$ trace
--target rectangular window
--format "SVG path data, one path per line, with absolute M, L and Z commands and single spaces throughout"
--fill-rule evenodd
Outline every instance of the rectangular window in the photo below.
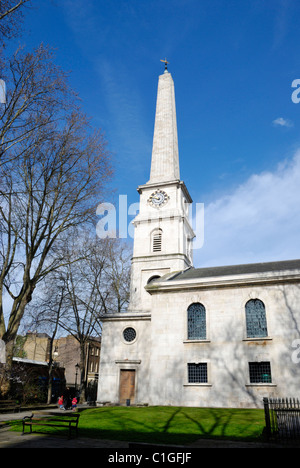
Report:
M 206 383 L 208 382 L 207 375 L 207 363 L 189 363 L 188 366 L 188 382 L 191 383 Z
M 249 369 L 250 383 L 270 383 L 272 382 L 271 373 L 271 369 L 270 362 L 249 362 Z

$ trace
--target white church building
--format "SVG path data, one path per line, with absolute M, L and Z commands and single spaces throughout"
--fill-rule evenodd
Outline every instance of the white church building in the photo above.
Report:
M 148 182 L 138 187 L 140 198 L 140 210 L 133 222 L 135 228 L 131 275 L 130 303 L 127 313 L 103 316 L 103 327 L 97 404 L 166 405 L 209 407 L 262 407 L 262 397 L 300 397 L 300 308 L 300 260 L 201 268 L 193 267 L 192 246 L 195 235 L 190 222 L 189 210 L 192 202 L 188 189 L 180 178 L 174 86 L 172 76 L 166 67 L 164 74 L 159 75 L 150 177 Z

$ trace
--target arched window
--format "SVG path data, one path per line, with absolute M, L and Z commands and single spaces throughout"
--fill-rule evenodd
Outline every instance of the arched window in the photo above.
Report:
M 152 252 L 160 252 L 162 249 L 162 231 L 161 229 L 157 229 L 152 232 Z
M 201 340 L 206 339 L 206 310 L 204 306 L 200 303 L 192 303 L 188 308 L 188 340 Z
M 246 317 L 246 322 L 247 336 L 248 338 L 263 337 L 267 337 L 267 327 L 265 305 L 261 300 L 257 299 L 252 299 L 247 302 L 245 307 Z
M 150 277 L 147 282 L 147 284 L 149 284 L 156 280 L 160 278 L 160 277 L 159 275 L 155 275 L 151 277 Z

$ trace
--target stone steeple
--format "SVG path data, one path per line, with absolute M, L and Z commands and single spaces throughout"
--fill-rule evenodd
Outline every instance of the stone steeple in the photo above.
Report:
M 192 265 L 192 240 L 195 235 L 190 224 L 189 210 L 192 200 L 184 183 L 180 180 L 174 86 L 171 75 L 166 68 L 164 74 L 159 77 L 154 132 L 150 180 L 137 188 L 140 195 L 139 212 L 132 222 L 134 229 L 134 241 L 131 274 L 131 285 L 129 311 L 136 311 L 143 312 L 151 310 L 151 297 L 146 288 L 148 284 L 152 285 L 155 278 L 184 270 Z
M 176 115 L 174 83 L 171 75 L 166 68 L 164 74 L 159 76 L 157 96 L 155 120 L 152 154 L 150 177 L 148 184 L 153 183 L 171 181 L 180 179 L 178 146 L 177 127 Z

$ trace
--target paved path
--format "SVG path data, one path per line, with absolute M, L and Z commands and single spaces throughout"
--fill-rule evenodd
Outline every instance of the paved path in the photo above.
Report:
M 29 416 L 35 411 L 28 411 L 30 412 L 21 411 L 23 412 L 10 414 L 8 413 L 0 413 L 0 448 L 128 448 L 128 442 L 103 440 L 101 439 L 91 439 L 78 437 L 69 440 L 67 435 L 61 437 L 35 433 L 29 434 L 23 434 L 19 432 L 10 431 L 8 426 L 4 424 L 11 420 L 21 419 L 25 416 Z M 52 409 L 48 411 L 53 411 L 53 407 Z
M 49 436 L 42 434 L 27 434 L 23 435 L 19 432 L 15 432 L 2 428 L 0 431 L 0 449 L 5 448 L 105 448 L 107 449 L 128 448 L 128 443 L 120 441 L 112 441 L 96 439 L 79 438 L 69 439 L 67 437 Z

